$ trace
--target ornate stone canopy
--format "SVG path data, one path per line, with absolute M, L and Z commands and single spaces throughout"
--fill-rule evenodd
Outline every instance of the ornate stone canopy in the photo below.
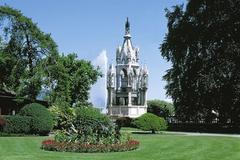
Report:
M 116 53 L 116 64 L 114 68 L 111 64 L 109 67 L 107 78 L 108 101 L 107 105 L 108 109 L 108 114 L 115 116 L 122 116 L 135 118 L 147 112 L 147 105 L 146 101 L 147 99 L 148 77 L 148 72 L 147 67 L 140 67 L 139 62 L 139 48 L 135 48 L 132 44 L 130 32 L 130 24 L 127 18 L 125 26 L 125 32 L 123 44 L 117 48 Z

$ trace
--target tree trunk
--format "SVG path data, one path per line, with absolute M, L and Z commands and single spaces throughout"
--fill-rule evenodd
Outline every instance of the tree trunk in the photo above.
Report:
M 154 129 L 151 130 L 153 135 L 154 134 L 156 133 Z

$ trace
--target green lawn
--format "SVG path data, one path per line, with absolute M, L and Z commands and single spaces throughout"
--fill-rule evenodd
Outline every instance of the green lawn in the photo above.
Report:
M 42 140 L 47 138 L 45 137 L 0 137 L 0 160 L 124 160 L 122 159 L 129 160 L 236 160 L 240 159 L 240 138 L 222 137 L 191 136 L 177 135 L 168 135 L 160 134 L 156 135 L 146 134 L 139 134 L 133 136 L 140 141 L 140 148 L 134 151 L 114 153 L 99 153 L 95 154 L 87 153 L 65 153 L 44 151 L 40 149 L 40 145 Z

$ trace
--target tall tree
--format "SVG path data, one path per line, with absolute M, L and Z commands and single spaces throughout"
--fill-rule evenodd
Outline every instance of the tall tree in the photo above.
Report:
M 240 123 L 240 38 L 240 9 L 240 0 L 203 0 L 199 1 L 193 0 L 189 0 L 184 11 L 183 5 L 174 7 L 173 11 L 167 10 L 168 26 L 168 32 L 161 47 L 162 56 L 172 63 L 172 67 L 167 72 L 164 78 L 167 82 L 167 94 L 172 97 L 176 110 L 176 114 L 180 120 L 187 121 L 196 121 L 203 120 L 210 123 L 216 117 L 223 123 L 231 121 L 233 123 Z
M 71 105 L 78 103 L 82 104 L 86 104 L 88 103 L 89 95 L 89 91 L 91 87 L 97 80 L 100 75 L 101 77 L 101 73 L 99 69 L 94 67 L 89 61 L 77 59 L 77 55 L 73 53 L 74 54 L 69 54 L 66 56 L 63 55 L 58 57 L 56 61 L 56 65 L 49 66 L 50 70 L 48 78 L 50 83 L 49 86 L 51 86 L 51 91 L 48 97 L 51 103 L 62 101 L 68 102 Z
M 0 86 L 2 88 L 7 88 L 7 89 L 15 92 L 19 96 L 35 100 L 41 89 L 43 83 L 42 74 L 42 69 L 43 68 L 39 67 L 43 58 L 48 58 L 57 56 L 57 47 L 55 43 L 51 38 L 49 34 L 43 33 L 32 20 L 22 15 L 23 14 L 19 11 L 7 6 L 0 6 L 0 25 L 2 29 L 1 35 L 0 60 L 1 71 Z
M 88 103 L 89 91 L 91 87 L 97 80 L 101 74 L 98 68 L 96 68 L 88 61 L 82 60 L 78 60 L 76 54 L 70 54 L 66 56 L 58 54 L 57 46 L 50 36 L 50 34 L 43 33 L 32 20 L 22 15 L 20 11 L 11 8 L 7 6 L 0 6 L 0 26 L 2 30 L 0 34 L 0 89 L 6 89 L 15 92 L 18 96 L 27 98 L 34 101 L 39 94 L 41 90 L 47 91 L 47 96 L 50 103 L 61 101 L 72 105 L 77 103 L 84 104 Z

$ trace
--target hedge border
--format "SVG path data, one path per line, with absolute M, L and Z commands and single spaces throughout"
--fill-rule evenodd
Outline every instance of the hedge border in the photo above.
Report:
M 32 118 L 28 116 L 12 115 L 6 115 L 2 117 L 5 119 L 6 123 L 3 127 L 2 130 L 3 133 L 10 134 L 30 134 L 31 132 L 31 128 Z
M 197 132 L 214 133 L 224 133 L 233 134 L 240 133 L 240 125 L 233 124 L 229 123 L 224 124 L 218 123 L 187 123 L 181 122 L 183 123 L 170 123 L 168 124 L 169 126 L 167 130 L 170 131 L 175 131 L 192 132 Z
M 104 152 L 121 152 L 134 150 L 138 148 L 140 143 L 136 140 L 131 140 L 125 143 L 121 144 L 82 144 L 78 143 L 62 142 L 56 142 L 58 141 L 47 139 L 49 140 L 46 140 L 42 141 L 42 146 L 40 147 L 44 150 L 50 151 L 69 152 L 89 153 Z

